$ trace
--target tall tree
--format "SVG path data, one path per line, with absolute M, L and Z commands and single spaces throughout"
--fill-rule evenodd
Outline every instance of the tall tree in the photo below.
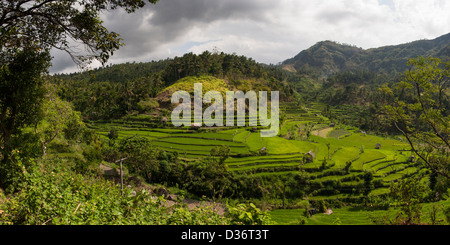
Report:
M 40 140 L 42 149 L 43 156 L 45 156 L 47 152 L 46 150 L 48 145 L 57 137 L 64 132 L 66 137 L 70 139 L 75 137 L 73 135 L 74 133 L 69 129 L 78 128 L 85 128 L 84 124 L 81 120 L 80 115 L 81 113 L 73 110 L 72 106 L 69 102 L 61 100 L 52 89 L 49 89 L 49 92 L 45 101 L 43 105 L 43 120 L 35 124 L 35 133 L 39 135 Z
M 122 8 L 127 12 L 131 13 L 144 6 L 147 1 L 141 0 L 1 0 L 0 5 L 0 151 L 0 181 L 2 181 L 9 168 L 8 156 L 11 152 L 11 138 L 14 134 L 18 134 L 24 126 L 36 124 L 42 115 L 42 103 L 44 99 L 45 89 L 43 85 L 43 76 L 47 71 L 50 64 L 50 50 L 54 48 L 66 51 L 78 65 L 82 66 L 97 60 L 105 64 L 113 53 L 122 45 L 122 40 L 118 34 L 107 30 L 100 18 L 101 12 Z M 42 142 L 44 146 L 53 138 L 50 136 Z M 74 49 L 72 43 L 80 44 L 81 48 Z M 55 111 L 66 106 L 54 106 Z M 159 0 L 147 0 L 151 3 L 155 3 Z M 60 132 L 56 128 L 53 132 Z
M 35 124 L 39 121 L 42 114 L 41 106 L 43 102 L 45 90 L 43 85 L 44 83 L 43 74 L 45 74 L 49 66 L 50 56 L 45 52 L 38 52 L 36 48 L 26 48 L 24 49 L 14 49 L 4 53 L 0 58 L 1 62 L 0 73 L 0 149 L 2 150 L 3 156 L 9 152 L 13 146 L 11 144 L 11 138 L 14 134 L 18 134 L 24 126 Z
M 382 87 L 382 90 L 393 98 L 390 105 L 386 105 L 386 112 L 398 130 L 405 136 L 411 147 L 413 152 L 422 160 L 429 169 L 443 177 L 450 179 L 449 171 L 450 167 L 450 116 L 449 112 L 450 102 L 449 96 L 450 74 L 450 62 L 441 65 L 441 59 L 435 58 L 426 58 L 420 57 L 415 59 L 411 59 L 408 63 L 410 67 L 405 74 L 404 78 L 393 90 L 386 86 Z

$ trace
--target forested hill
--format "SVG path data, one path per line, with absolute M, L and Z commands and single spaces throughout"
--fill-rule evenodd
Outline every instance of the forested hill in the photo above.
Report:
M 84 119 L 92 120 L 118 118 L 140 111 L 146 111 L 141 107 L 160 107 L 152 101 L 158 94 L 176 83 L 185 83 L 189 80 L 190 88 L 185 89 L 193 89 L 193 81 L 206 82 L 223 80 L 227 90 L 258 91 L 269 91 L 273 90 L 280 91 L 280 100 L 287 100 L 292 98 L 293 88 L 285 83 L 286 78 L 282 70 L 275 66 L 263 65 L 250 58 L 234 54 L 216 53 L 206 51 L 201 54 L 188 53 L 182 56 L 159 61 L 140 63 L 130 63 L 111 65 L 89 71 L 70 74 L 56 74 L 52 82 L 58 85 L 58 95 L 64 100 L 71 102 L 77 111 L 81 112 Z
M 391 75 L 400 72 L 404 72 L 407 68 L 406 64 L 409 59 L 421 56 L 427 57 L 431 56 L 440 58 L 443 62 L 450 59 L 450 33 L 432 40 L 420 40 L 404 44 L 368 49 L 367 50 L 346 44 L 341 44 L 331 41 L 323 41 L 316 44 L 310 48 L 303 51 L 294 57 L 283 62 L 282 65 L 287 70 L 313 74 L 319 77 L 325 77 L 343 71 L 367 71 Z
M 208 81 L 214 78 L 222 79 L 229 90 L 280 91 L 280 100 L 285 101 L 318 101 L 331 106 L 349 105 L 354 106 L 367 106 L 377 104 L 377 88 L 385 83 L 394 82 L 397 74 L 403 74 L 407 68 L 407 61 L 418 56 L 433 56 L 445 61 L 450 59 L 450 33 L 433 40 L 422 40 L 404 44 L 365 50 L 354 46 L 328 41 L 320 42 L 279 66 L 261 64 L 250 58 L 233 54 L 204 52 L 200 54 L 187 53 L 181 57 L 143 63 L 129 63 L 112 65 L 87 72 L 55 75 L 55 82 L 60 88 L 58 94 L 62 99 L 71 102 L 84 118 L 91 120 L 119 118 L 138 111 L 143 111 L 142 107 L 160 107 L 152 101 L 163 91 L 178 82 L 197 81 L 199 77 L 207 77 Z M 366 116 L 369 122 L 377 122 Z M 365 124 L 357 120 L 359 126 Z M 351 113 L 347 111 L 343 114 L 347 115 Z M 361 111 L 361 107 L 354 110 Z M 353 120 L 346 123 L 353 124 Z

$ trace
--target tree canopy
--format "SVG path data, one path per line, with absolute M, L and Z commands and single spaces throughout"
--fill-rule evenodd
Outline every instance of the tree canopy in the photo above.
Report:
M 435 58 L 427 58 L 419 57 L 408 62 L 410 69 L 406 71 L 404 78 L 394 89 L 400 92 L 394 94 L 393 90 L 386 86 L 381 89 L 386 93 L 391 96 L 391 103 L 385 107 L 388 115 L 393 121 L 396 127 L 406 138 L 410 144 L 414 153 L 434 172 L 449 179 L 449 169 L 450 133 L 449 128 L 450 116 L 448 112 L 449 97 L 448 90 L 449 86 L 450 62 L 441 65 L 441 59 Z
M 43 50 L 48 50 L 54 48 L 66 51 L 78 64 L 88 63 L 96 59 L 105 64 L 109 58 L 122 44 L 119 34 L 108 30 L 104 25 L 100 17 L 100 12 L 121 8 L 125 9 L 129 14 L 146 5 L 144 0 L 85 0 L 81 1 L 69 0 L 4 0 L 0 2 L 0 26 L 1 30 L 0 41 L 0 46 L 2 50 L 12 47 L 21 47 L 33 45 L 39 46 Z M 80 52 L 73 49 L 73 42 L 77 43 L 83 46 L 85 52 Z M 155 3 L 159 0 L 147 0 L 151 3 Z

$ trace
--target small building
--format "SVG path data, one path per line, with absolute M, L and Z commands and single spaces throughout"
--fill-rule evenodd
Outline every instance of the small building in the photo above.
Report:
M 331 123 L 330 126 L 331 127 L 335 127 L 335 123 Z
M 375 149 L 381 149 L 382 145 L 379 143 L 377 143 L 375 147 Z
M 303 157 L 304 164 L 305 163 L 311 163 L 313 162 L 315 158 L 315 154 L 311 151 L 307 152 Z
M 262 147 L 259 152 L 260 152 L 261 155 L 266 155 L 267 153 L 267 148 L 266 147 Z
M 202 127 L 202 123 L 192 123 L 191 125 L 191 129 L 196 130 L 200 129 Z
M 411 163 L 415 163 L 417 160 L 416 156 L 412 155 L 409 160 Z

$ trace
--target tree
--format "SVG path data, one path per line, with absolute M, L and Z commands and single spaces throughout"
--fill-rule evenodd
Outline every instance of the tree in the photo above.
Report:
M 200 160 L 188 165 L 185 170 L 187 175 L 184 179 L 188 190 L 193 193 L 201 195 L 210 194 L 214 201 L 216 198 L 221 199 L 226 190 L 232 184 L 230 180 L 231 176 L 225 161 L 228 157 L 230 150 L 228 146 L 221 145 L 223 146 L 217 146 L 211 149 L 210 155 Z
M 408 63 L 410 67 L 406 72 L 402 81 L 392 89 L 386 86 L 381 88 L 385 94 L 389 95 L 391 99 L 385 107 L 387 115 L 393 122 L 396 128 L 405 136 L 411 147 L 413 153 L 419 157 L 430 170 L 450 180 L 449 170 L 450 164 L 450 116 L 449 111 L 450 103 L 448 91 L 449 86 L 450 66 L 450 61 L 444 64 L 437 58 L 420 58 L 411 59 Z
M 119 133 L 117 129 L 115 128 L 111 128 L 107 135 L 110 141 L 109 142 L 109 146 L 111 146 L 115 144 L 115 140 L 117 140 L 119 136 Z
M 366 172 L 363 176 L 364 183 L 363 186 L 363 195 L 365 198 L 365 203 L 367 206 L 368 197 L 370 192 L 374 189 L 373 178 L 373 173 L 371 172 Z
M 85 0 L 81 1 L 67 0 L 24 0 L 18 1 L 9 0 L 0 2 L 0 25 L 1 29 L 0 44 L 0 49 L 2 50 L 12 47 L 23 47 L 33 44 L 47 51 L 53 48 L 59 49 L 67 52 L 77 64 L 89 63 L 96 59 L 105 64 L 109 58 L 122 44 L 119 34 L 107 30 L 100 19 L 100 12 L 121 8 L 125 9 L 127 13 L 131 13 L 144 6 L 145 0 Z M 73 44 L 70 39 L 83 45 L 86 52 L 81 52 L 73 48 Z M 147 0 L 151 3 L 155 3 L 159 0 Z
M 39 124 L 45 92 L 43 85 L 43 76 L 48 70 L 50 63 L 50 50 L 54 48 L 66 51 L 78 65 L 84 66 L 98 59 L 103 65 L 122 44 L 120 36 L 116 33 L 107 30 L 100 19 L 100 12 L 121 8 L 131 13 L 144 6 L 146 1 L 140 0 L 85 0 L 81 1 L 69 0 L 5 0 L 0 2 L 0 136 L 1 162 L 0 169 L 8 169 L 8 160 L 12 150 L 11 139 L 14 135 L 20 135 L 22 129 L 26 126 Z M 61 129 L 60 125 L 65 124 L 59 118 L 47 115 L 56 120 L 57 125 L 48 124 L 41 140 L 44 156 L 46 145 L 58 135 Z M 64 111 L 67 106 L 61 101 L 55 98 L 45 111 L 50 112 L 54 109 Z M 68 135 L 75 132 L 76 127 L 66 131 Z M 151 3 L 156 3 L 158 0 L 147 0 Z M 0 171 L 1 179 L 5 171 Z M 80 45 L 74 49 L 74 43 Z M 76 122 L 72 121 L 72 126 L 76 126 Z M 84 49 L 78 49 L 81 44 Z
M 47 95 L 47 99 L 43 106 L 43 120 L 35 124 L 35 133 L 39 135 L 40 138 L 43 156 L 45 156 L 47 152 L 46 150 L 49 143 L 50 143 L 58 136 L 65 131 L 66 138 L 73 139 L 80 135 L 85 126 L 81 119 L 80 112 L 75 111 L 70 103 L 62 100 L 52 92 Z
M 0 68 L 0 146 L 4 159 L 13 147 L 11 144 L 11 139 L 15 134 L 17 135 L 23 127 L 36 124 L 40 119 L 42 115 L 41 105 L 43 104 L 45 91 L 43 75 L 45 74 L 49 66 L 50 56 L 45 52 L 39 52 L 37 47 L 28 47 L 21 49 L 15 48 L 3 53 L 0 56 L 1 67 Z
M 152 146 L 151 141 L 144 137 L 138 136 L 132 136 L 121 140 L 119 144 L 119 150 L 122 154 L 121 158 L 127 158 L 124 162 L 128 167 L 131 172 L 137 175 L 144 177 L 148 182 L 152 182 L 152 177 L 154 173 L 158 172 L 160 164 L 158 159 L 159 153 L 159 149 Z
M 390 223 L 395 224 L 403 224 L 407 225 L 412 224 L 420 224 L 421 210 L 420 202 L 426 197 L 427 189 L 417 178 L 412 177 L 410 178 L 403 179 L 396 183 L 393 183 L 390 188 L 390 195 L 400 208 L 400 212 L 396 215 L 395 219 L 390 221 Z

